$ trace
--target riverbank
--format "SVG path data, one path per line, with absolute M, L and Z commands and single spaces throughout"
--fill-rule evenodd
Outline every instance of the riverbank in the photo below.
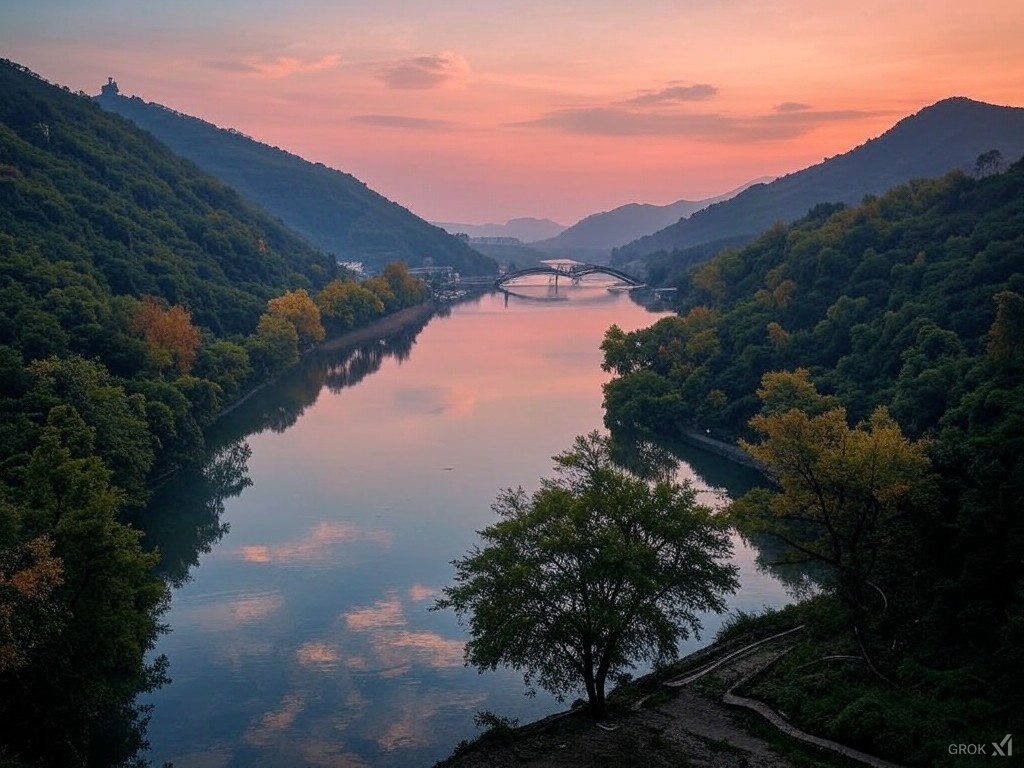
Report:
M 306 351 L 295 365 L 305 358 L 323 351 L 334 351 L 343 350 L 392 335 L 404 329 L 426 321 L 438 310 L 437 304 L 431 300 L 424 303 L 405 308 L 374 320 L 368 324 L 326 340 Z M 277 382 L 283 374 L 292 370 L 293 366 L 273 378 L 254 387 L 237 400 L 219 412 L 213 423 L 215 424 L 240 407 L 261 391 Z
M 803 731 L 790 724 L 785 715 L 740 692 L 748 693 L 752 685 L 807 639 L 802 620 L 806 610 L 793 606 L 755 618 L 743 617 L 713 643 L 660 670 L 616 688 L 609 696 L 609 719 L 600 723 L 593 721 L 582 706 L 517 728 L 499 727 L 484 734 L 473 743 L 458 746 L 453 756 L 437 764 L 435 768 L 501 768 L 526 764 L 536 768 L 643 765 L 647 768 L 806 768 L 849 768 L 854 765 L 899 768 L 893 763 Z
M 682 441 L 724 458 L 734 463 L 751 468 L 763 473 L 765 472 L 765 467 L 737 444 L 729 443 L 710 437 L 710 434 L 702 434 L 695 430 L 681 430 L 679 434 Z
M 438 307 L 432 300 L 422 304 L 411 306 L 377 319 L 366 325 L 320 343 L 309 354 L 313 354 L 318 351 L 332 351 L 341 350 L 391 335 L 400 331 L 407 327 L 423 322 L 436 312 Z

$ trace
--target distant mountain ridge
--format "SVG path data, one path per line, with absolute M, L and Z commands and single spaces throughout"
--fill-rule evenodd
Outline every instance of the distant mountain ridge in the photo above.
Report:
M 910 179 L 940 176 L 955 169 L 972 171 L 979 154 L 998 149 L 1006 166 L 1024 155 L 1024 108 L 993 105 L 958 96 L 941 101 L 899 121 L 890 130 L 845 153 L 763 185 L 751 187 L 730 200 L 717 203 L 673 225 L 616 249 L 611 263 L 623 265 L 655 252 L 690 249 L 728 239 L 733 244 L 747 242 L 777 221 L 789 223 L 799 219 L 818 203 L 858 203 L 867 194 L 879 194 Z
M 448 222 L 431 222 L 436 226 L 441 227 L 451 234 L 466 234 L 472 237 L 512 237 L 526 243 L 553 237 L 564 231 L 568 227 L 548 219 L 541 219 L 530 217 L 522 217 L 508 220 L 505 224 L 490 223 L 484 224 L 468 224 Z
M 626 244 L 638 238 L 655 232 L 716 203 L 730 199 L 751 186 L 772 181 L 774 177 L 761 177 L 715 197 L 694 201 L 684 199 L 665 205 L 630 203 L 604 212 L 596 213 L 586 217 L 552 238 L 534 243 L 534 247 L 554 255 L 573 257 L 600 253 L 599 259 L 605 263 L 612 249 Z
M 140 98 L 121 96 L 112 79 L 95 99 L 103 108 L 129 119 L 176 152 L 239 191 L 315 245 L 345 262 L 362 262 L 372 270 L 392 261 L 404 261 L 411 266 L 449 265 L 466 274 L 495 274 L 496 264 L 461 241 L 376 192 L 354 176 L 305 159 L 257 141 L 233 129 L 223 129 L 201 119 Z

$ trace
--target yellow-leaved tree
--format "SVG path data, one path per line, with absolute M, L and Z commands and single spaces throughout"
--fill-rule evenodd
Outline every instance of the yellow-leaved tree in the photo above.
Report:
M 765 374 L 759 393 L 765 408 L 749 422 L 762 438 L 758 444 L 741 441 L 741 445 L 766 468 L 778 487 L 773 490 L 758 487 L 731 504 L 730 513 L 742 530 L 769 532 L 785 541 L 793 558 L 826 563 L 832 575 L 831 584 L 840 600 L 856 611 L 886 607 L 890 600 L 887 591 L 901 587 L 897 580 L 874 579 L 881 570 L 892 573 L 892 559 L 905 559 L 903 549 L 913 545 L 913 531 L 935 507 L 936 480 L 926 453 L 927 441 L 910 441 L 884 407 L 877 408 L 867 421 L 850 427 L 845 409 L 815 390 L 806 370 Z
M 150 360 L 160 371 L 175 366 L 182 375 L 188 374 L 195 359 L 201 339 L 200 331 L 192 325 L 191 316 L 188 310 L 178 305 L 167 306 L 162 300 L 152 296 L 144 296 L 131 320 L 131 330 L 141 335 L 146 343 Z
M 292 291 L 287 291 L 282 295 L 268 301 L 267 314 L 284 319 L 294 327 L 298 336 L 300 346 L 305 347 L 320 341 L 325 337 L 325 331 L 321 322 L 321 315 L 320 310 L 316 303 L 305 289 L 299 289 Z

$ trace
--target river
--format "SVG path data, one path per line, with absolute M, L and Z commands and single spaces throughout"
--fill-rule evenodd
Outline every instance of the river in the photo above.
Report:
M 550 457 L 570 447 L 574 437 L 602 426 L 600 343 L 609 324 L 631 331 L 658 319 L 625 295 L 598 287 L 561 287 L 554 302 L 545 286 L 525 290 L 527 298 L 490 294 L 456 306 L 404 332 L 352 349 L 319 354 L 227 416 L 210 437 L 216 450 L 209 466 L 165 486 L 151 508 L 150 535 L 164 554 L 166 575 L 176 585 L 157 652 L 169 657 L 171 682 L 145 700 L 155 706 L 149 732 L 153 765 L 172 760 L 176 768 L 339 766 L 430 766 L 462 740 L 477 735 L 472 716 L 482 709 L 527 722 L 565 707 L 544 694 L 524 698 L 521 675 L 508 671 L 482 673 L 462 665 L 464 633 L 452 614 L 427 611 L 441 587 L 451 581 L 451 562 L 477 543 L 475 531 L 494 521 L 490 505 L 502 487 L 536 488 L 539 478 L 552 474 Z M 678 471 L 701 489 L 701 500 L 713 506 L 752 483 L 752 474 L 710 455 L 692 449 Z M 756 553 L 736 538 L 734 560 L 741 568 L 742 589 L 729 601 L 732 609 L 755 610 L 788 602 L 783 585 L 756 563 Z M 683 653 L 708 641 L 721 619 L 711 616 L 702 641 L 689 640 Z

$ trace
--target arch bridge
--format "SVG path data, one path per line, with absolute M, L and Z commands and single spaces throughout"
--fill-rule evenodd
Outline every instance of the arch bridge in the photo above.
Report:
M 592 274 L 603 274 L 613 277 L 629 288 L 637 288 L 645 285 L 640 280 L 622 271 L 606 265 L 598 265 L 568 260 L 552 260 L 544 262 L 539 266 L 526 268 L 507 273 L 499 277 L 494 284 L 496 288 L 502 288 L 507 284 L 519 278 L 535 275 L 544 275 L 553 276 L 557 286 L 558 277 L 567 277 L 575 284 L 585 277 Z

